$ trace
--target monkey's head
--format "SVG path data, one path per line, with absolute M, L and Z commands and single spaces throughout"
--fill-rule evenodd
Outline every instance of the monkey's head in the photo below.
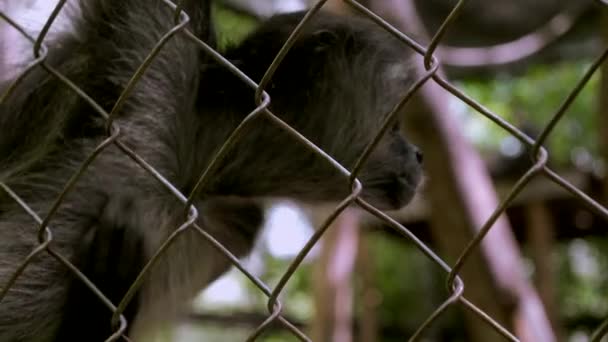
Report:
M 266 89 L 271 98 L 270 110 L 350 170 L 365 148 L 379 131 L 386 116 L 399 101 L 412 81 L 408 48 L 376 25 L 366 20 L 340 17 L 319 12 L 305 26 L 299 37 L 280 65 Z M 266 165 L 267 169 L 252 169 L 254 174 L 248 183 L 230 184 L 230 188 L 245 187 L 253 194 L 264 192 L 250 185 L 272 179 L 275 183 L 275 190 L 264 189 L 269 195 L 288 196 L 310 201 L 340 200 L 350 191 L 347 180 L 325 161 L 293 138 L 266 122 L 255 127 L 239 153 L 249 148 L 252 153 L 249 165 Z M 421 178 L 422 155 L 416 147 L 406 141 L 401 132 L 398 123 L 394 123 L 364 165 L 359 176 L 363 184 L 363 198 L 382 209 L 397 209 L 408 203 L 414 195 Z M 258 82 L 283 44 L 302 18 L 303 12 L 272 17 L 238 46 L 227 51 L 226 56 L 234 61 L 247 74 Z

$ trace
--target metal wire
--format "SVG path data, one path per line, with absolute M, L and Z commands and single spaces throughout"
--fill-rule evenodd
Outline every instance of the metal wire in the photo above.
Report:
M 366 148 L 350 172 L 330 156 L 267 109 L 271 99 L 264 89 L 272 79 L 274 73 L 309 19 L 313 17 L 327 0 L 318 1 L 308 12 L 280 50 L 259 84 L 255 82 L 186 28 L 189 18 L 180 5 L 164 0 L 165 4 L 174 10 L 174 25 L 157 43 L 133 75 L 109 113 L 70 80 L 46 63 L 47 51 L 44 40 L 53 22 L 64 6 L 66 0 L 61 0 L 57 4 L 37 37 L 32 37 L 14 21 L 0 11 L 0 17 L 32 43 L 33 59 L 0 96 L 0 103 L 10 96 L 18 84 L 35 68 L 40 67 L 74 91 L 106 121 L 108 136 L 88 157 L 68 181 L 44 218 L 40 218 L 36 212 L 7 185 L 0 182 L 0 189 L 16 202 L 38 225 L 38 244 L 16 269 L 6 284 L 0 284 L 0 305 L 7 292 L 35 257 L 46 254 L 63 264 L 104 303 L 113 314 L 114 333 L 107 341 L 129 338 L 123 335 L 128 323 L 122 314 L 153 264 L 158 261 L 177 236 L 188 230 L 195 231 L 223 255 L 255 285 L 268 299 L 268 318 L 251 333 L 247 340 L 253 341 L 263 334 L 276 319 L 299 340 L 310 341 L 308 337 L 280 314 L 283 306 L 277 299 L 305 257 L 344 209 L 354 203 L 408 239 L 425 255 L 445 271 L 450 295 L 418 328 L 410 340 L 416 340 L 423 336 L 426 329 L 452 305 L 462 305 L 474 313 L 508 341 L 518 341 L 513 334 L 463 296 L 465 284 L 458 274 L 472 252 L 478 249 L 481 242 L 499 217 L 534 177 L 544 177 L 562 187 L 599 216 L 608 222 L 608 210 L 561 177 L 546 165 L 550 154 L 541 146 L 565 114 L 567 109 L 608 55 L 608 48 L 600 55 L 556 111 L 536 142 L 516 127 L 468 96 L 437 73 L 439 62 L 433 54 L 452 22 L 462 10 L 465 0 L 458 1 L 426 48 L 395 28 L 382 18 L 353 0 L 344 0 L 345 4 L 372 20 L 423 57 L 426 73 L 420 76 L 389 114 L 373 140 Z M 405 227 L 359 197 L 363 187 L 357 178 L 358 173 L 398 112 L 427 81 L 435 82 L 456 97 L 531 148 L 534 163 L 518 181 L 464 249 L 452 268 Z M 234 145 L 247 134 L 247 127 L 261 115 L 304 146 L 322 158 L 350 181 L 351 192 L 333 211 L 297 255 L 274 287 L 270 287 L 246 269 L 234 255 L 209 233 L 197 224 L 198 211 L 192 204 L 193 199 L 209 180 L 211 174 Z M 113 121 L 114 115 L 120 109 L 139 80 L 164 45 L 176 35 L 184 35 L 211 57 L 226 68 L 254 90 L 257 107 L 237 126 L 202 173 L 190 194 L 183 194 L 140 156 L 122 142 L 120 127 Z M 184 205 L 184 221 L 162 244 L 143 269 L 118 305 L 111 303 L 100 290 L 65 257 L 52 248 L 53 228 L 49 223 L 64 199 L 90 164 L 110 145 L 116 146 L 160 183 Z M 608 331 L 608 317 L 592 334 L 592 341 L 599 341 Z M 607 2 L 598 0 L 602 5 Z

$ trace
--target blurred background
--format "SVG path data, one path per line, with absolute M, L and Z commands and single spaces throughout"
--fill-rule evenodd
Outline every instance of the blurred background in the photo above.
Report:
M 586 341 L 608 316 L 608 223 L 603 216 L 545 177 L 535 177 L 517 197 L 468 259 L 460 274 L 465 282 L 467 298 L 524 341 Z M 500 2 L 470 0 L 450 28 L 436 52 L 444 74 L 457 88 L 533 138 L 539 135 L 593 62 L 608 45 L 608 10 L 597 2 L 578 0 L 515 0 Z M 404 341 L 447 299 L 446 274 L 407 238 L 368 215 L 348 209 L 324 236 L 289 281 L 281 296 L 284 315 L 317 341 L 351 342 Z M 497 206 L 532 165 L 527 146 L 456 97 L 430 84 L 404 112 L 404 131 L 424 150 L 427 176 L 426 186 L 412 204 L 403 210 L 389 214 L 406 227 L 451 266 Z M 603 205 L 608 204 L 608 182 L 606 172 L 608 153 L 608 71 L 605 67 L 593 75 L 546 140 L 552 170 Z M 162 332 L 157 341 L 243 341 L 267 316 L 267 298 L 235 269 L 200 294 L 182 325 Z M 254 252 L 245 262 L 245 266 L 272 288 L 278 282 L 295 256 L 333 208 L 302 208 L 294 203 L 278 202 L 269 206 L 267 224 Z M 425 46 L 457 2 L 449 0 L 371 0 L 359 1 Z M 303 0 L 227 0 L 216 2 L 216 24 L 222 45 L 234 43 L 256 27 L 257 23 L 272 14 L 305 9 L 311 4 Z M 500 341 L 505 340 L 463 306 L 451 306 L 425 333 L 421 341 Z M 17 21 L 35 30 L 46 19 L 54 1 L 2 2 L 3 9 L 12 12 Z M 10 66 L 24 56 L 18 47 L 22 38 L 13 30 L 1 25 L 1 74 L 7 77 L 14 71 Z M 297 339 L 276 324 L 259 341 L 292 341 Z M 345 15 L 358 15 L 341 1 L 329 1 L 324 8 Z

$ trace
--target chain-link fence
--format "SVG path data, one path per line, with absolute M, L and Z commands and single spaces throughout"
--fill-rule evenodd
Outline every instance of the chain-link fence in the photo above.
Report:
M 109 340 L 129 339 L 124 334 L 127 324 L 122 313 L 141 285 L 143 277 L 177 237 L 187 231 L 196 231 L 226 257 L 262 292 L 268 297 L 268 318 L 250 334 L 249 340 L 255 340 L 276 320 L 301 340 L 308 341 L 308 337 L 281 315 L 283 305 L 278 299 L 285 286 L 306 256 L 336 218 L 348 206 L 357 205 L 410 239 L 426 255 L 445 270 L 451 294 L 419 327 L 412 339 L 423 336 L 426 329 L 452 305 L 462 305 L 477 315 L 484 322 L 492 327 L 507 340 L 518 341 L 515 336 L 463 296 L 464 284 L 458 274 L 472 252 L 476 250 L 497 219 L 534 177 L 545 177 L 563 188 L 608 222 L 608 210 L 571 184 L 547 166 L 549 154 L 542 146 L 568 108 L 608 54 L 608 48 L 596 59 L 579 83 L 575 86 L 535 141 L 508 122 L 466 95 L 437 72 L 439 63 L 433 54 L 453 20 L 461 10 L 465 1 L 459 1 L 434 36 L 427 48 L 423 47 L 354 0 L 343 0 L 352 8 L 373 21 L 424 57 L 423 61 L 426 72 L 415 82 L 389 116 L 393 118 L 425 82 L 434 82 L 518 139 L 532 151 L 534 164 L 518 181 L 463 251 L 454 265 L 450 266 L 403 226 L 359 197 L 363 186 L 357 178 L 361 167 L 379 140 L 381 133 L 367 147 L 353 169 L 349 171 L 268 110 L 271 99 L 264 90 L 272 78 L 274 73 L 306 22 L 317 13 L 326 1 L 321 0 L 311 8 L 284 45 L 258 85 L 205 43 L 187 30 L 188 14 L 180 11 L 180 6 L 166 0 L 165 3 L 176 11 L 176 25 L 161 38 L 131 79 L 111 112 L 106 111 L 75 84 L 46 62 L 47 50 L 43 42 L 50 27 L 67 1 L 63 0 L 58 3 L 38 36 L 34 38 L 4 13 L 0 13 L 1 18 L 33 43 L 34 58 L 0 97 L 0 102 L 11 96 L 17 84 L 34 68 L 42 68 L 73 90 L 99 114 L 106 119 L 109 135 L 85 161 L 71 178 L 45 217 L 39 217 L 34 210 L 4 183 L 0 183 L 1 189 L 24 209 L 38 224 L 38 244 L 16 269 L 7 284 L 1 284 L 0 301 L 34 258 L 46 257 L 55 259 L 69 268 L 77 278 L 99 297 L 112 312 L 115 331 Z M 336 168 L 351 183 L 352 191 L 332 212 L 300 251 L 274 287 L 270 287 L 246 269 L 233 254 L 217 240 L 197 224 L 198 211 L 192 204 L 193 197 L 208 181 L 217 163 L 244 134 L 244 129 L 257 117 L 265 117 Z M 118 111 L 150 63 L 167 42 L 177 35 L 185 35 L 202 50 L 237 75 L 242 81 L 256 90 L 256 107 L 231 134 L 200 178 L 194 190 L 188 195 L 182 193 L 141 157 L 121 141 L 120 129 L 114 121 L 114 113 Z M 113 303 L 63 255 L 52 249 L 53 229 L 49 223 L 67 194 L 99 153 L 110 145 L 116 146 L 166 187 L 187 209 L 188 214 L 184 221 L 162 245 L 142 270 L 139 276 L 119 303 Z M 608 319 L 593 332 L 592 341 L 599 341 L 608 331 Z

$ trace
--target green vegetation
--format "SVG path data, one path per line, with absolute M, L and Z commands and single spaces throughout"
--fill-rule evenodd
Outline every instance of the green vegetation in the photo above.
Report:
M 214 5 L 214 13 L 216 20 L 216 27 L 218 35 L 218 43 L 220 47 L 225 47 L 230 44 L 240 41 L 242 39 L 257 26 L 258 21 L 254 18 L 241 13 L 237 13 L 220 5 Z
M 563 63 L 553 65 L 538 65 L 530 67 L 528 72 L 520 76 L 502 75 L 489 80 L 462 80 L 456 83 L 465 93 L 519 128 L 523 126 L 532 127 L 538 134 L 548 122 L 589 67 L 589 62 Z M 596 123 L 599 86 L 598 76 L 594 75 L 572 104 L 551 135 L 546 145 L 551 153 L 552 161 L 564 164 L 569 162 L 572 152 L 582 149 L 593 155 L 597 155 L 597 143 L 598 133 Z M 462 106 L 467 115 L 467 123 L 471 137 L 476 145 L 486 152 L 498 149 L 500 145 L 509 134 L 499 126 L 488 120 L 471 108 Z

